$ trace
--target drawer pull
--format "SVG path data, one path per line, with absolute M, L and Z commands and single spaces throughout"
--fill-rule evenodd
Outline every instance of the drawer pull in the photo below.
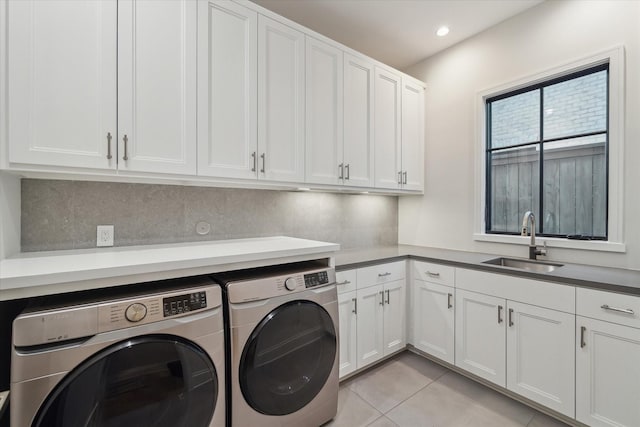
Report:
M 635 315 L 635 314 L 634 310 L 630 309 L 626 309 L 614 307 L 612 307 L 606 304 L 605 304 L 600 307 L 603 309 L 611 311 L 619 312 L 624 314 Z
M 581 329 L 580 347 L 583 348 L 586 346 L 585 337 L 586 327 L 582 326 Z
M 351 283 L 349 280 L 345 280 L 341 282 L 337 282 L 336 285 L 347 285 Z
M 448 293 L 447 296 L 447 308 L 450 309 L 453 307 L 452 302 L 451 303 L 453 295 L 450 293 Z
M 440 273 L 436 272 L 435 273 L 430 271 L 426 271 L 426 274 L 432 277 L 440 277 Z
M 384 273 L 380 273 L 379 272 L 378 277 L 383 277 L 390 276 L 391 274 L 390 272 L 386 272 Z

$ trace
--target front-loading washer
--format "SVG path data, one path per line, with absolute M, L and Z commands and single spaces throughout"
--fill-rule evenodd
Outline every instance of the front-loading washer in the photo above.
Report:
M 306 262 L 216 275 L 214 279 L 223 285 L 223 295 L 227 312 L 228 388 L 228 425 L 269 427 L 274 426 L 318 426 L 332 419 L 337 412 L 339 353 L 338 328 L 338 307 L 334 268 L 314 262 Z
M 195 277 L 146 284 L 144 293 L 111 290 L 122 293 L 96 299 L 73 300 L 28 308 L 13 322 L 13 336 L 11 378 L 10 427 L 150 426 L 159 427 L 221 427 L 225 425 L 225 361 L 222 299 L 220 287 L 207 278 Z

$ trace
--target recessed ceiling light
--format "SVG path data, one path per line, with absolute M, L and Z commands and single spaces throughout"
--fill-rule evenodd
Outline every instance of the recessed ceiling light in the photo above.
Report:
M 300 187 L 296 189 L 299 191 L 309 191 L 312 189 L 305 187 Z
M 442 37 L 448 34 L 449 32 L 449 28 L 446 26 L 440 26 L 436 32 L 436 35 Z

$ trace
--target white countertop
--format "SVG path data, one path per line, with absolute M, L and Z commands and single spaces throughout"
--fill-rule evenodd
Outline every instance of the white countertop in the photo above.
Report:
M 99 288 L 191 275 L 203 274 L 332 256 L 340 248 L 340 244 L 278 236 L 272 237 L 188 243 L 93 249 L 24 253 L 0 261 L 0 300 L 4 300 L 57 293 Z

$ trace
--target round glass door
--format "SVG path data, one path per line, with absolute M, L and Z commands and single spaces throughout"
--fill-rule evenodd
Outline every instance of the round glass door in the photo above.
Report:
M 175 336 L 161 335 L 149 335 L 120 342 L 94 355 L 68 374 L 53 391 L 36 416 L 33 427 L 119 427 L 123 426 L 170 427 L 208 427 L 214 414 L 218 390 L 217 374 L 213 363 L 203 350 L 193 343 Z
M 314 302 L 297 300 L 281 305 L 268 314 L 253 331 L 246 344 L 240 362 L 239 373 L 241 389 L 247 403 L 256 410 L 267 415 L 286 415 L 299 410 L 311 401 L 323 387 L 332 371 L 337 349 L 336 331 L 330 316 L 324 308 Z

